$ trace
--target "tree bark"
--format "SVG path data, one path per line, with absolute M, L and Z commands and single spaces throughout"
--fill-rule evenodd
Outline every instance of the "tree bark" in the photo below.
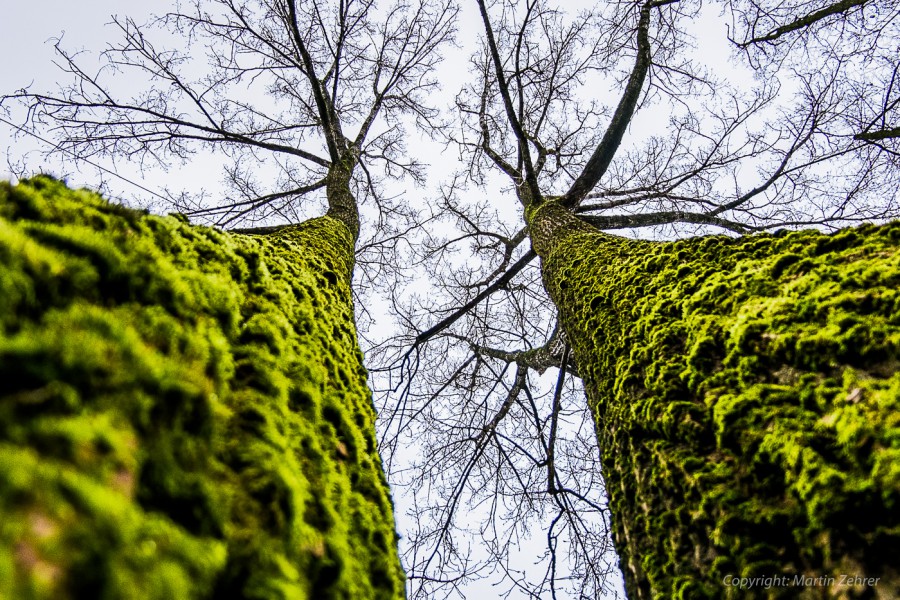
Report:
M 354 325 L 350 288 L 354 236 L 342 222 L 326 216 L 264 236 L 233 235 L 187 224 L 182 218 L 150 216 L 107 203 L 90 191 L 72 191 L 57 181 L 42 176 L 13 187 L 0 186 L 0 598 L 401 598 L 404 590 L 389 493 L 375 445 L 374 414 Z
M 351 233 L 354 245 L 359 235 L 360 225 L 358 206 L 355 198 L 350 188 L 352 173 L 358 161 L 358 153 L 354 150 L 348 150 L 342 160 L 333 164 L 330 168 L 326 180 L 326 194 L 329 208 L 326 215 L 343 223 Z
M 629 598 L 810 597 L 899 597 L 896 559 L 900 546 L 900 223 L 843 230 L 831 236 L 812 231 L 734 238 L 715 236 L 671 242 L 634 241 L 595 231 L 552 201 L 528 211 L 534 249 L 541 256 L 544 284 L 559 310 L 594 415 L 617 545 Z M 740 587 L 739 577 L 785 577 L 780 580 L 758 580 L 754 588 Z M 842 575 L 880 579 L 841 586 Z

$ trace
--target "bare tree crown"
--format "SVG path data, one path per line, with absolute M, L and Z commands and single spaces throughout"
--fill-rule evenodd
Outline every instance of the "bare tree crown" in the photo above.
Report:
M 456 11 L 451 2 L 399 2 L 381 8 L 372 1 L 342 0 L 335 2 L 193 0 L 143 26 L 127 18 L 114 18 L 120 37 L 108 45 L 100 70 L 89 70 L 78 55 L 57 46 L 63 70 L 71 74 L 73 83 L 52 94 L 24 91 L 4 97 L 4 103 L 19 99 L 28 105 L 30 126 L 51 130 L 57 138 L 55 150 L 79 158 L 130 158 L 165 165 L 174 160 L 186 160 L 199 150 L 217 150 L 229 158 L 225 173 L 232 192 L 227 200 L 208 203 L 199 197 L 173 192 L 172 204 L 189 216 L 202 217 L 220 225 L 277 218 L 295 220 L 304 197 L 333 183 L 346 185 L 350 176 L 357 178 L 363 191 L 378 195 L 378 175 L 421 177 L 421 164 L 406 156 L 403 124 L 410 117 L 426 123 L 435 113 L 427 98 L 437 84 L 432 73 L 441 56 L 435 50 L 453 38 Z M 145 88 L 136 94 L 122 94 L 112 78 L 128 75 Z M 278 165 L 276 181 L 260 181 L 254 173 L 262 162 Z M 154 42 L 154 37 L 177 43 L 165 47 Z

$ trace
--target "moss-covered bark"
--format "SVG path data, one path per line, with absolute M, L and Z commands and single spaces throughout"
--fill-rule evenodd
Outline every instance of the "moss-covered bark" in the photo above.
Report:
M 900 597 L 897 563 L 900 544 L 900 223 L 849 229 L 830 235 L 809 231 L 734 239 L 718 236 L 664 243 L 628 240 L 604 234 L 582 224 L 550 202 L 530 214 L 535 247 L 542 258 L 545 285 L 560 310 L 594 412 L 613 519 L 615 539 L 630 598 L 807 597 Z M 789 576 L 787 584 L 769 589 L 741 589 L 723 584 L 726 577 Z M 880 578 L 876 586 L 840 586 L 841 574 Z M 797 575 L 827 578 L 811 586 L 795 585 Z
M 265 236 L 239 236 L 190 225 L 176 218 L 144 215 L 109 204 L 88 191 L 72 191 L 50 178 L 37 178 L 14 187 L 0 183 L 0 598 L 292 598 L 395 598 L 403 596 L 403 576 L 397 556 L 391 503 L 375 445 L 373 411 L 354 327 L 349 284 L 353 241 L 345 225 L 327 216 Z

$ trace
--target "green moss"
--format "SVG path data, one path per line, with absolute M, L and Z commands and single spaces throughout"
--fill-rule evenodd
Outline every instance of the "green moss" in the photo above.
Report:
M 896 561 L 900 542 L 900 222 L 879 227 L 865 226 L 829 235 L 808 231 L 732 239 L 718 236 L 663 243 L 628 240 L 577 227 L 559 229 L 542 253 L 545 284 L 560 310 L 595 416 L 616 541 L 631 598 L 782 597 L 828 594 L 865 597 L 876 590 L 864 588 L 779 588 L 751 591 L 722 586 L 724 576 L 792 575 L 881 577 L 877 592 L 888 598 L 900 594 Z
M 344 224 L 325 216 L 265 237 L 233 235 L 187 224 L 183 219 L 151 216 L 112 205 L 87 190 L 75 191 L 41 176 L 14 187 L 0 186 L 0 598 L 37 598 L 397 598 L 403 595 L 403 575 L 397 556 L 391 502 L 375 446 L 374 415 L 354 328 L 349 281 L 353 263 L 352 237 Z

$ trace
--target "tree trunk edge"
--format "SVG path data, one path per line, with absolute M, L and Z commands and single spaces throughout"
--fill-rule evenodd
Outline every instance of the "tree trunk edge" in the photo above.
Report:
M 375 445 L 374 411 L 354 325 L 350 284 L 353 261 L 353 239 L 345 224 L 325 216 L 266 236 L 233 235 L 112 205 L 88 190 L 71 190 L 52 178 L 40 177 L 12 186 L 0 183 L 0 414 L 0 510 L 7 525 L 0 531 L 0 596 L 14 598 L 98 597 L 131 588 L 150 598 L 246 597 L 281 593 L 310 598 L 399 598 L 405 595 L 390 495 Z
M 672 242 L 632 241 L 569 225 L 553 208 L 554 222 L 533 246 L 541 256 L 544 284 L 555 303 L 576 357 L 596 423 L 617 546 L 630 598 L 672 598 L 772 596 L 894 597 L 900 582 L 890 559 L 900 548 L 900 444 L 897 437 L 900 401 L 900 224 L 865 226 L 828 235 L 810 231 L 731 238 L 715 236 Z M 753 590 L 732 585 L 732 578 L 790 575 L 787 586 Z M 831 586 L 794 586 L 794 575 L 836 578 Z M 877 584 L 837 585 L 842 575 L 879 578 Z M 529 223 L 532 231 L 541 230 L 541 207 Z

